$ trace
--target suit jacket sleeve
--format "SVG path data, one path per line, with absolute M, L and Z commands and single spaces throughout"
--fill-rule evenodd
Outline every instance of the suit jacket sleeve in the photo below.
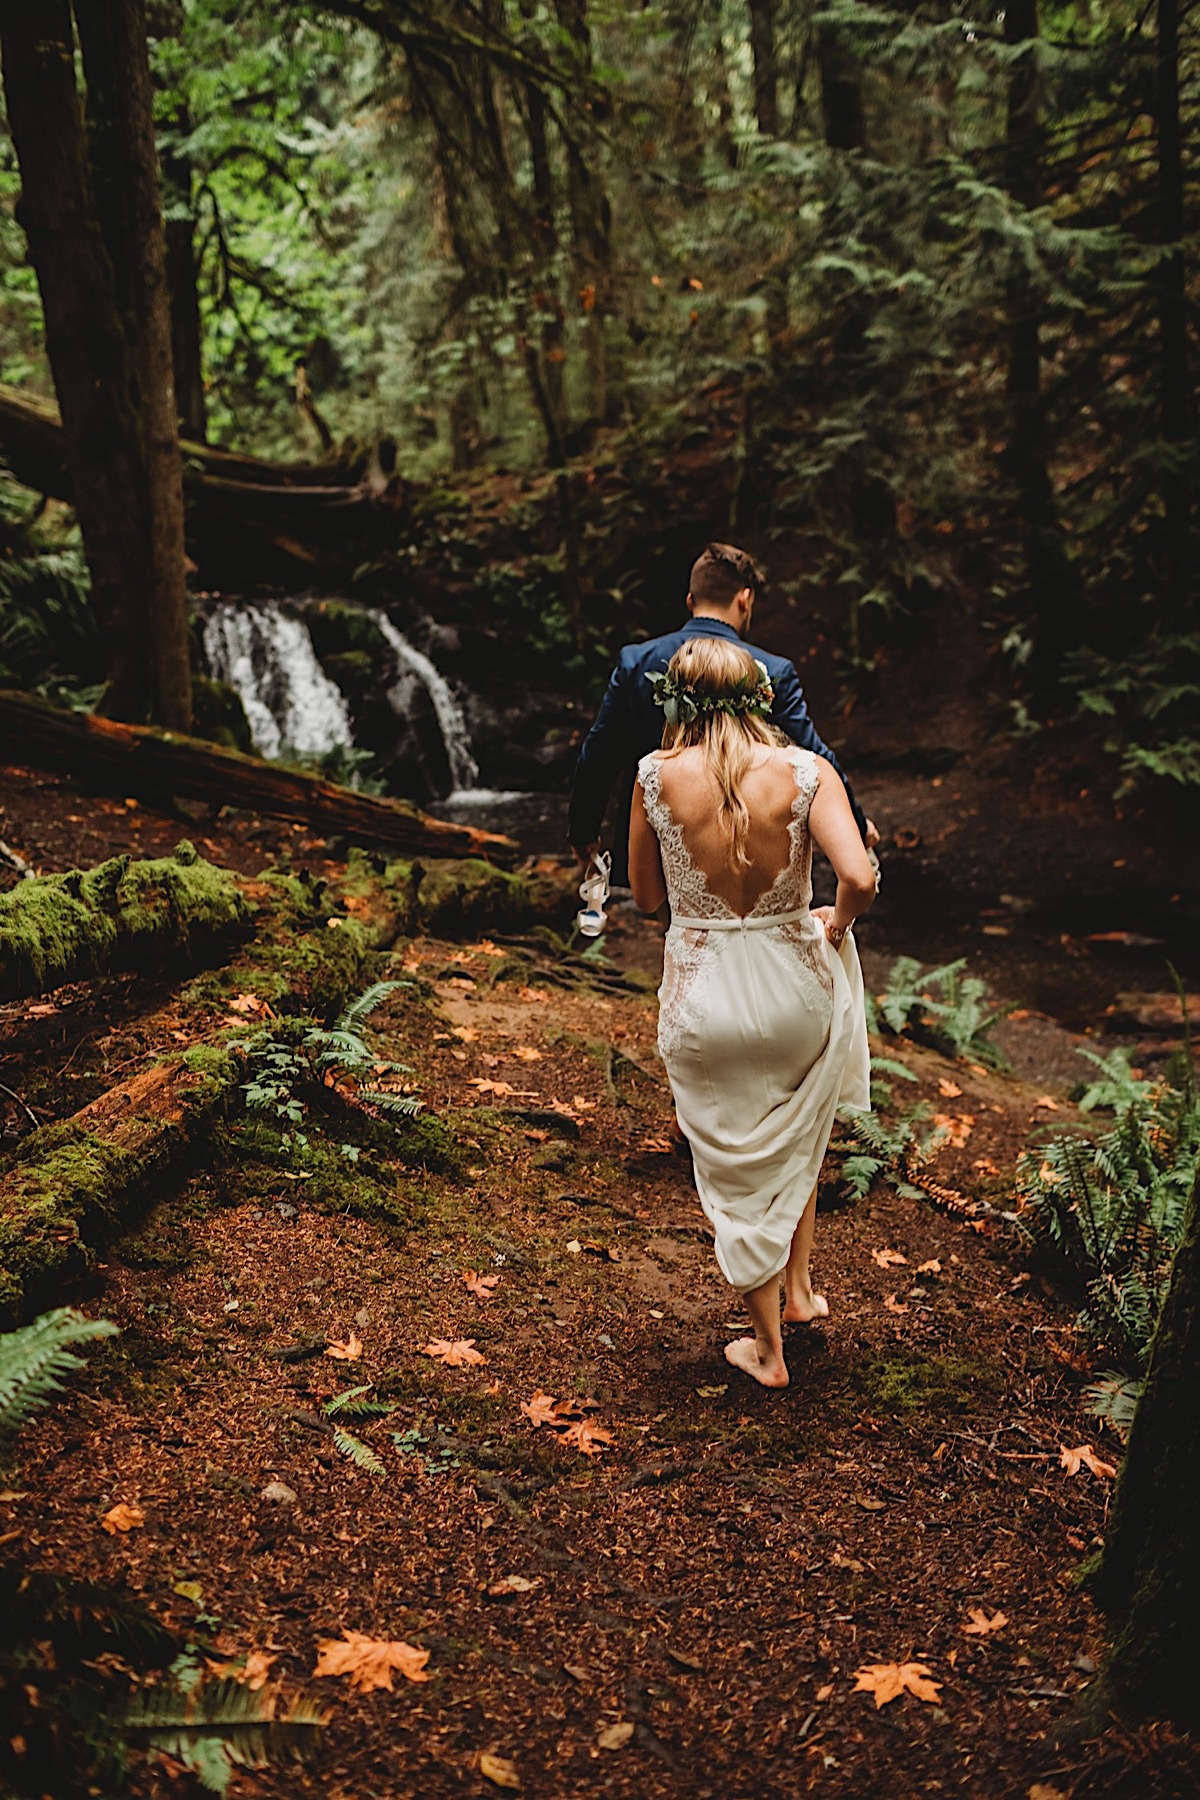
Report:
M 784 674 L 775 684 L 775 700 L 771 715 L 772 721 L 783 729 L 798 746 L 821 756 L 835 769 L 843 781 L 854 817 L 862 836 L 866 839 L 866 818 L 854 796 L 851 785 L 836 755 L 821 739 L 811 719 L 794 665 L 788 663 Z
M 581 747 L 571 794 L 568 830 L 571 844 L 579 848 L 598 840 L 605 811 L 612 789 L 629 756 L 629 736 L 627 728 L 623 668 L 620 662 L 614 669 L 596 718 Z

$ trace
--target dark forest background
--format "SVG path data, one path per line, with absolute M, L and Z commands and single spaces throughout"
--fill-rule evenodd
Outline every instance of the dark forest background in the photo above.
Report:
M 950 652 L 960 622 L 984 626 L 1018 734 L 1074 712 L 1100 720 L 1115 783 L 1194 784 L 1200 777 L 1200 645 L 1195 596 L 1195 181 L 1185 152 L 1198 98 L 1195 11 L 1174 1 L 984 8 L 756 0 L 667 0 L 634 8 L 585 0 L 341 0 L 329 5 L 193 0 L 145 8 L 174 376 L 183 437 L 282 464 L 321 465 L 375 500 L 372 526 L 291 562 L 287 531 L 234 520 L 239 556 L 221 561 L 222 530 L 189 491 L 189 553 L 203 580 L 300 588 L 316 568 L 389 591 L 423 577 L 470 587 L 479 614 L 519 632 L 530 653 L 568 662 L 586 696 L 620 637 L 661 617 L 660 557 L 717 528 L 754 546 L 785 603 L 829 620 L 846 676 L 869 683 L 887 644 L 932 615 Z M 70 8 L 55 1 L 32 23 L 3 8 L 10 137 L 0 147 L 0 381 L 64 405 L 69 469 L 79 509 L 93 600 L 68 514 L 6 481 L 1 489 L 0 654 L 6 680 L 91 699 L 119 716 L 187 723 L 181 617 L 180 528 L 155 531 L 154 425 L 145 419 L 146 272 L 118 196 L 135 188 L 138 147 L 106 118 L 106 92 L 128 94 L 117 51 L 88 15 L 124 12 L 132 43 L 143 7 Z M 134 491 L 148 570 L 142 599 L 110 574 L 114 514 Z M 79 235 L 73 278 L 41 262 L 42 285 L 84 285 L 44 311 L 34 267 L 57 225 Z M 23 439 L 6 414 L 0 445 L 19 475 Z M 90 342 L 55 351 L 84 305 Z M 136 667 L 158 632 L 158 676 Z M 36 60 L 58 33 L 52 81 Z

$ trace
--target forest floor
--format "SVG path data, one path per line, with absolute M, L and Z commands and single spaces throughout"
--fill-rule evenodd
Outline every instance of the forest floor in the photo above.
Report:
M 427 1162 L 370 1152 L 371 1180 L 311 1123 L 309 1150 L 290 1150 L 260 1124 L 226 1123 L 201 1167 L 112 1246 L 83 1293 L 87 1311 L 116 1320 L 122 1337 L 95 1350 L 67 1400 L 26 1427 L 0 1501 L 0 1541 L 25 1564 L 133 1595 L 171 1627 L 194 1661 L 265 1666 L 285 1697 L 308 1692 L 330 1711 L 312 1763 L 236 1773 L 234 1794 L 356 1800 L 472 1794 L 759 1797 L 790 1794 L 1174 1799 L 1197 1790 L 1200 1754 L 1165 1726 L 1117 1727 L 1081 1742 L 1070 1731 L 1104 1651 L 1103 1627 L 1077 1577 L 1102 1538 L 1118 1444 L 1080 1411 L 1086 1379 L 1069 1305 L 1044 1280 L 1012 1226 L 901 1197 L 885 1183 L 848 1205 L 830 1164 L 814 1261 L 832 1316 L 822 1327 L 788 1328 L 789 1389 L 765 1393 L 726 1365 L 721 1346 L 745 1326 L 716 1265 L 685 1160 L 671 1147 L 669 1093 L 654 1051 L 656 928 L 621 915 L 606 944 L 613 965 L 588 965 L 539 941 L 404 939 L 372 972 L 406 982 L 370 1020 L 381 1053 L 405 1062 L 430 1114 L 453 1125 L 454 1154 Z M 1075 1034 L 1028 1011 L 1002 1027 L 1018 1075 L 998 1075 L 902 1041 L 885 1045 L 952 1129 L 935 1171 L 943 1187 L 1010 1206 L 1015 1160 L 1034 1132 L 1070 1118 Z M 64 1115 L 186 1031 L 168 977 L 122 975 L 0 1008 L 6 1083 Z M 177 820 L 10 771 L 2 833 L 48 870 L 126 850 L 157 855 L 185 834 Z M 187 832 L 212 859 L 250 874 L 274 858 L 332 876 L 340 866 L 322 841 L 300 831 L 233 819 Z M 353 1633 L 419 1650 L 390 1692 L 315 1673 L 320 1643 Z M 378 1476 L 339 1455 L 325 1404 L 365 1382 L 390 1413 L 347 1423 L 383 1463 Z M 135 1775 L 136 1793 L 186 1793 L 189 1777 L 167 1756 Z M 912 1687 L 881 1707 L 859 1670 L 906 1666 Z M 868 979 L 882 975 L 864 928 Z M 1071 1474 L 1062 1455 L 1092 1449 Z

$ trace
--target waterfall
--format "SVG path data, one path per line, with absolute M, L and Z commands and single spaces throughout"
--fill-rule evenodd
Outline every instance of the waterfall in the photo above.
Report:
M 383 612 L 375 610 L 370 615 L 401 665 L 417 677 L 426 688 L 443 736 L 454 790 L 451 799 L 459 799 L 465 790 L 477 789 L 479 768 L 472 754 L 465 718 L 449 684 L 430 658 L 410 643 Z
M 272 759 L 286 753 L 317 757 L 339 747 L 352 747 L 354 740 L 348 709 L 341 691 L 322 670 L 305 624 L 272 602 L 251 607 L 223 601 L 210 612 L 203 627 L 204 651 L 213 676 L 230 684 L 240 696 L 257 753 Z

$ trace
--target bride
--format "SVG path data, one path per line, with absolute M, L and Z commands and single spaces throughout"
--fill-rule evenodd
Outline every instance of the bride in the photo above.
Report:
M 630 879 L 636 903 L 646 913 L 671 904 L 660 999 L 659 1048 L 670 1079 L 680 1127 L 691 1145 L 698 1197 L 715 1234 L 716 1257 L 724 1275 L 746 1300 L 755 1334 L 726 1345 L 727 1360 L 767 1387 L 787 1386 L 778 1296 L 784 1280 L 784 1321 L 804 1323 L 828 1316 L 827 1301 L 812 1289 L 809 1265 L 817 1179 L 839 1105 L 869 1105 L 869 1065 L 861 971 L 850 927 L 876 896 L 873 873 L 839 776 L 824 759 L 794 746 L 767 718 L 773 698 L 765 670 L 742 646 L 721 638 L 693 638 L 675 654 L 665 675 L 652 676 L 665 718 L 663 748 L 640 761 L 630 825 Z M 810 911 L 812 843 L 825 853 L 838 877 L 835 904 Z

